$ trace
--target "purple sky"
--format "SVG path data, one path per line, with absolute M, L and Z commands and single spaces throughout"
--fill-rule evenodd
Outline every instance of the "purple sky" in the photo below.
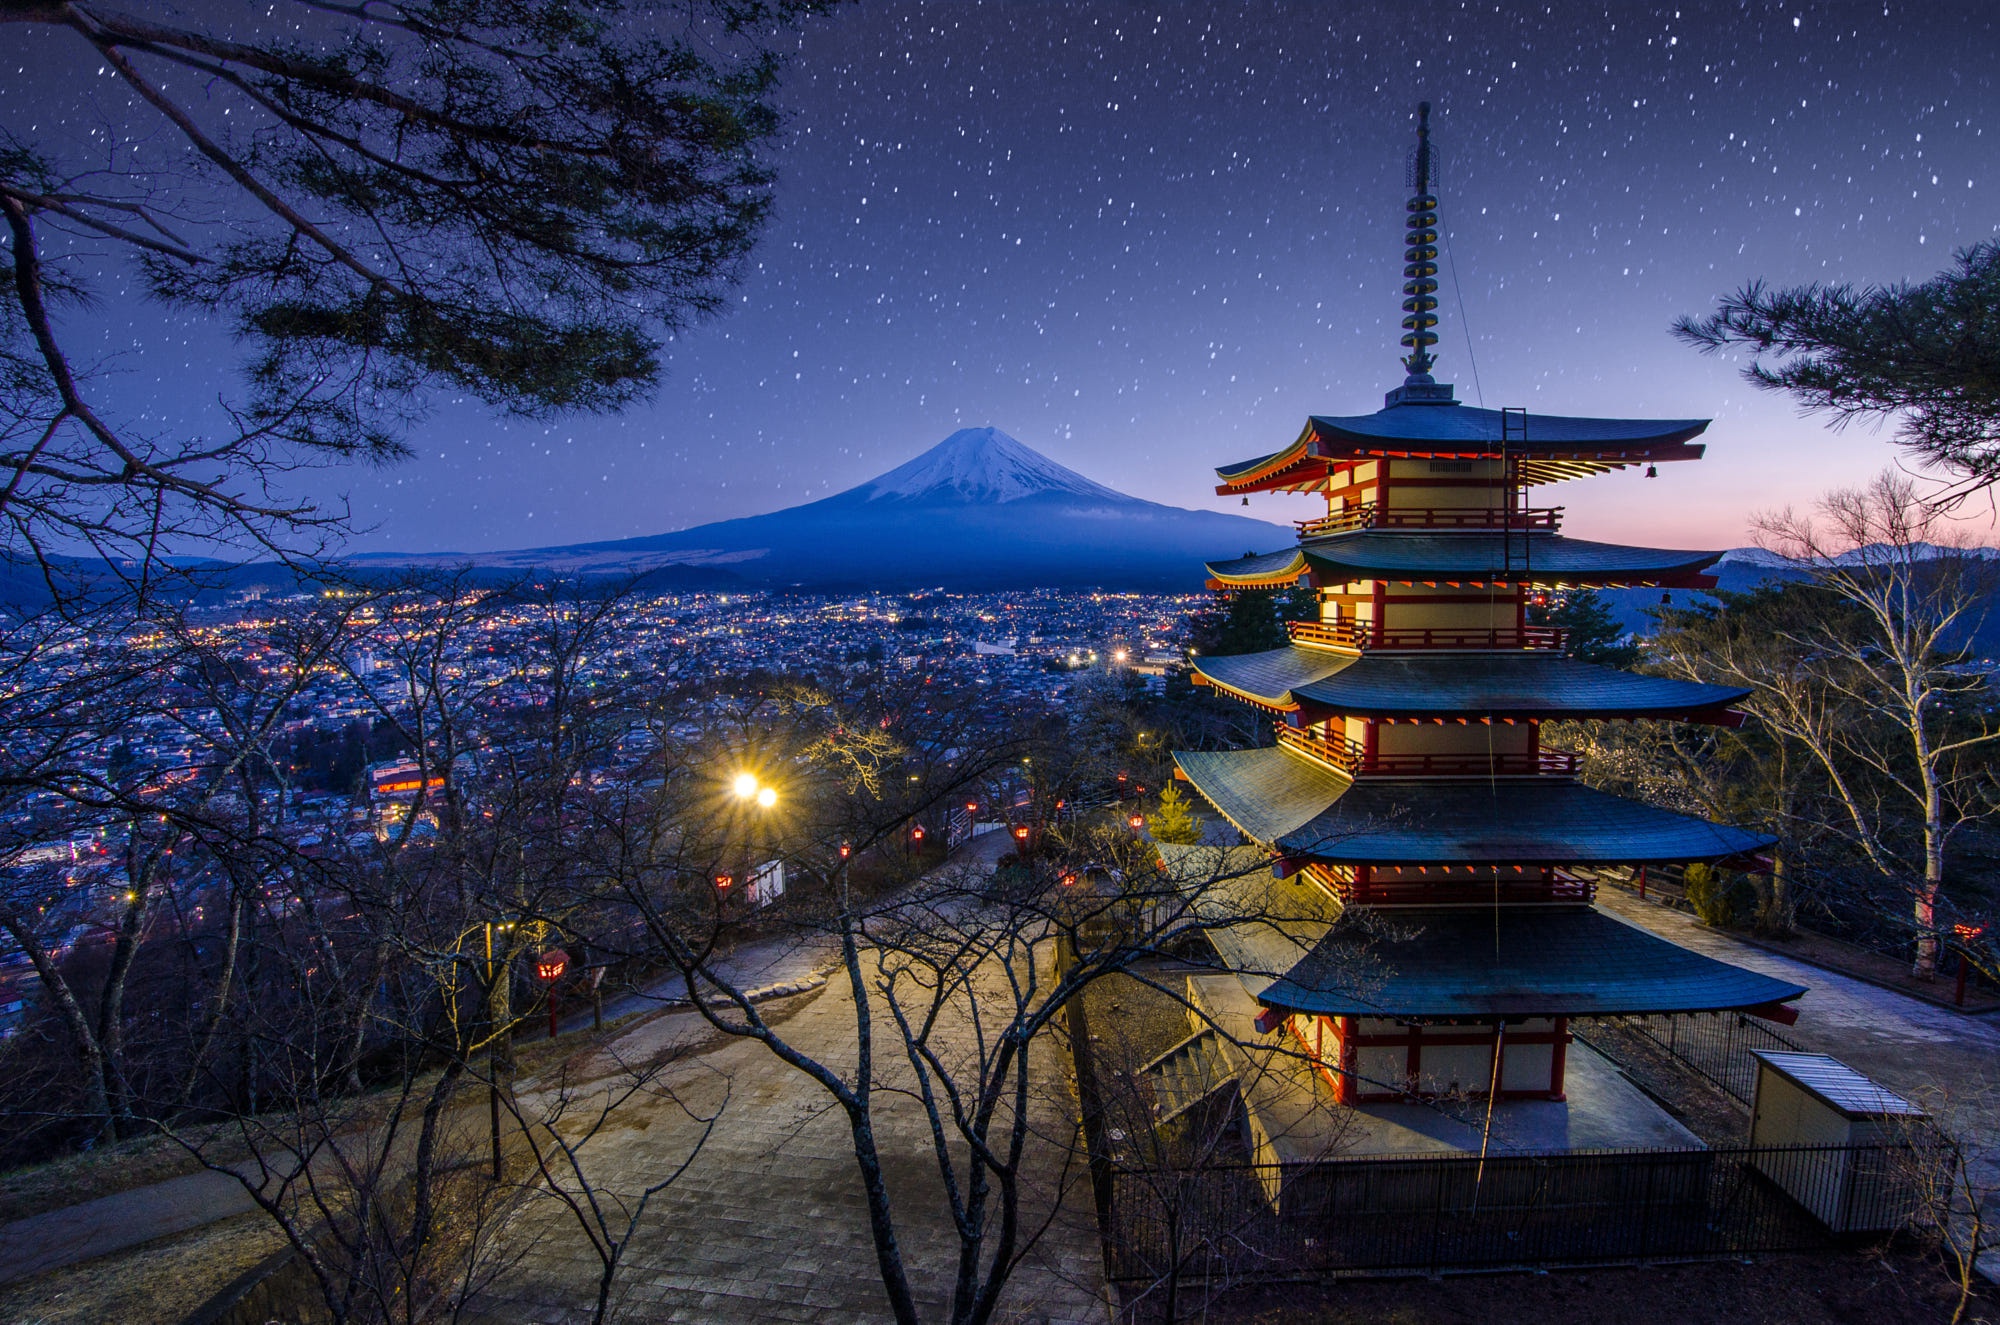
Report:
M 1668 323 L 1750 278 L 1879 282 L 1930 276 L 1960 247 L 2000 231 L 1995 22 L 1986 3 L 1835 3 L 1462 5 L 914 3 L 864 0 L 806 32 L 788 78 L 778 214 L 728 315 L 685 336 L 657 399 L 618 418 L 523 424 L 445 402 L 415 433 L 419 459 L 386 471 L 336 470 L 319 485 L 352 496 L 364 549 L 491 549 L 638 535 L 780 507 L 835 492 L 899 463 L 961 426 L 992 424 L 1093 479 L 1160 502 L 1213 506 L 1211 466 L 1284 446 L 1310 413 L 1368 412 L 1396 382 L 1404 173 L 1416 100 L 1436 102 L 1448 247 L 1439 374 L 1468 402 L 1577 414 L 1713 417 L 1707 461 L 1542 490 L 1536 500 L 1568 503 L 1573 534 L 1684 546 L 1742 544 L 1750 513 L 1864 479 L 1896 457 L 1884 431 L 1833 432 L 1668 338 Z M 88 315 L 126 371 L 118 387 L 159 419 L 194 416 L 227 385 L 214 334 L 113 300 Z M 0 86 L 0 115 L 29 140 L 86 132 L 90 98 L 124 94 L 53 46 L 29 51 Z M 1305 513 L 1305 498 L 1258 497 L 1246 513 L 1278 520 Z

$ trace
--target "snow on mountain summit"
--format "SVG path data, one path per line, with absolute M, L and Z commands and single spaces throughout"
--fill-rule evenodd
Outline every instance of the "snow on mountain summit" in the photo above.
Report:
M 999 504 L 1054 492 L 1128 505 L 1134 499 L 1090 480 L 1044 456 L 994 427 L 961 429 L 917 457 L 844 494 L 865 500 L 944 501 Z

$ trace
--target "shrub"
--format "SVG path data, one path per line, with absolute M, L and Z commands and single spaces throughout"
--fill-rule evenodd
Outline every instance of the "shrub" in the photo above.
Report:
M 1715 927 L 1726 927 L 1747 922 L 1761 910 L 1756 889 L 1746 876 L 1721 870 L 1703 863 L 1687 865 L 1684 872 L 1684 891 L 1690 905 L 1702 922 Z

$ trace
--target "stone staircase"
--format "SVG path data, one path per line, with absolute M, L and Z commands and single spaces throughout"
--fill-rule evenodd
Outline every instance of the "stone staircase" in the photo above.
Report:
M 1155 1127 L 1167 1127 L 1221 1091 L 1236 1088 L 1236 1076 L 1227 1059 L 1221 1039 L 1212 1028 L 1204 1026 L 1141 1068 L 1139 1076 L 1151 1086 Z

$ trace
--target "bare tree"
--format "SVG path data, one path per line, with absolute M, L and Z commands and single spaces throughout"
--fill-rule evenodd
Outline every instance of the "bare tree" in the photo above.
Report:
M 1950 1325 L 1963 1322 L 1981 1278 L 1980 1259 L 2000 1250 L 2000 1230 L 1995 1227 L 1995 1202 L 2000 1199 L 2000 1182 L 1995 1179 L 1990 1143 L 1991 1088 L 1987 1083 L 1974 1081 L 1918 1093 L 1916 1100 L 1924 1114 L 1896 1118 L 1889 1138 L 1894 1144 L 1885 1151 L 1890 1167 L 1886 1176 L 1912 1205 L 1908 1227 L 1941 1259 L 1958 1292 Z
M 1994 581 L 1987 559 L 1954 542 L 1942 512 L 1918 499 L 1913 482 L 1891 471 L 1862 489 L 1833 492 L 1812 517 L 1782 511 L 1759 522 L 1769 546 L 1810 568 L 1819 584 L 1852 610 L 1862 627 L 1854 631 L 1827 629 L 1831 622 L 1804 625 L 1795 635 L 1813 689 L 1852 706 L 1864 721 L 1832 725 L 1808 745 L 1838 787 L 1859 841 L 1879 868 L 1909 880 L 1917 939 L 1914 972 L 1924 978 L 1936 973 L 1939 950 L 1939 907 L 1944 898 L 1948 847 L 1964 826 L 2000 811 L 1991 753 L 2000 731 L 1983 709 L 1984 678 L 1961 667 Z M 1866 801 L 1843 782 L 1836 751 L 1866 768 L 1888 797 L 1885 805 Z M 1899 850 L 1884 820 L 1893 813 L 1918 825 L 1913 851 Z

